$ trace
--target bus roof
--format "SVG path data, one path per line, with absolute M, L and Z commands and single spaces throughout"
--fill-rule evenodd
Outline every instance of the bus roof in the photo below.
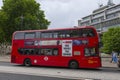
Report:
M 91 28 L 95 30 L 96 29 L 92 26 L 79 26 L 77 27 L 73 28 L 75 27 L 71 28 L 64 28 L 52 29 L 47 29 L 35 30 L 26 30 L 20 31 L 16 31 L 13 33 L 20 32 L 31 32 L 44 31 L 52 31 L 65 30 L 71 30 L 78 29 L 87 28 Z

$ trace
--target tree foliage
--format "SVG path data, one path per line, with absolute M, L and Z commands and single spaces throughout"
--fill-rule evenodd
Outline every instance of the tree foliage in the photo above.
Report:
M 12 33 L 17 30 L 29 30 L 42 29 L 46 29 L 50 23 L 47 19 L 45 19 L 44 11 L 42 9 L 41 11 L 40 4 L 38 3 L 34 0 L 3 0 L 3 5 L 0 11 L 0 28 L 5 34 L 5 36 L 6 40 L 10 41 L 11 39 Z
M 110 28 L 107 32 L 103 33 L 102 42 L 103 40 L 103 51 L 107 53 L 110 53 L 112 51 L 120 52 L 120 27 L 116 27 L 118 28 Z

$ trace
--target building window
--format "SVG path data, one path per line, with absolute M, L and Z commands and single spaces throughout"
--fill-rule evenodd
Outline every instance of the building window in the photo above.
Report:
M 110 14 L 105 17 L 108 19 L 113 18 L 117 15 L 115 14 Z
M 93 18 L 95 17 L 99 17 L 104 15 L 104 12 L 100 12 L 100 13 L 95 14 L 94 13 Z
M 92 23 L 99 22 L 99 19 L 94 19 L 93 18 Z
M 90 18 L 90 16 L 82 18 L 82 20 L 89 20 Z

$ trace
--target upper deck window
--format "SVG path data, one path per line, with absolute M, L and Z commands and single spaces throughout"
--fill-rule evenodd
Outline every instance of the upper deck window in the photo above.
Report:
M 60 33 L 58 34 L 59 38 L 66 38 L 71 37 L 71 30 L 63 30 L 58 32 Z
M 80 32 L 80 36 L 85 37 L 91 37 L 95 36 L 95 34 L 93 30 L 91 29 L 81 29 Z
M 14 39 L 24 39 L 24 32 L 16 32 L 14 36 Z
M 91 37 L 95 36 L 94 31 L 91 29 L 78 29 L 76 30 L 72 30 L 70 34 L 71 34 L 71 37 Z
M 36 32 L 36 38 L 40 38 L 40 36 L 41 32 Z
M 94 37 L 95 35 L 95 33 L 93 29 L 87 28 L 89 29 L 80 29 L 66 30 L 51 31 L 39 32 L 17 32 L 14 37 L 14 39 L 27 39 L 42 38 L 72 38 L 77 37 L 75 38 L 84 37 Z
M 70 34 L 71 34 L 71 37 L 80 37 L 80 31 L 78 30 L 72 30 Z
M 50 32 L 45 32 L 41 33 L 41 38 L 52 38 L 52 33 Z
M 35 32 L 27 32 L 29 33 L 25 33 L 25 39 L 34 39 L 35 37 Z
M 53 32 L 53 38 L 58 38 L 58 32 Z

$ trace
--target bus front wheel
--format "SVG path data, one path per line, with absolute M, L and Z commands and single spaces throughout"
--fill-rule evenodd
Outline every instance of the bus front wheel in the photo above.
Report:
M 79 66 L 78 62 L 76 61 L 70 61 L 69 64 L 69 68 L 73 69 L 77 69 Z
M 31 66 L 31 60 L 29 59 L 25 59 L 24 61 L 24 65 L 28 67 Z

